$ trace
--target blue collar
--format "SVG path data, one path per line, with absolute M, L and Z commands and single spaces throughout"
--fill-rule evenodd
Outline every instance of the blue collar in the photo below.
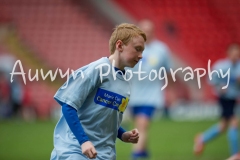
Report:
M 115 67 L 114 66 L 115 71 L 119 74 L 121 75 L 125 75 L 125 70 L 121 70 Z

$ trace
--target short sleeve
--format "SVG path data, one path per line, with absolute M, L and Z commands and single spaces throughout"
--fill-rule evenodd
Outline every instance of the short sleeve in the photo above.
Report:
M 94 90 L 94 88 L 98 86 L 99 82 L 99 74 L 98 70 L 93 68 L 87 67 L 88 68 L 83 68 L 83 70 L 79 69 L 74 72 L 74 74 L 72 74 L 68 81 L 66 81 L 62 87 L 61 86 L 55 95 L 54 98 L 61 106 L 63 102 L 64 103 L 69 105 L 73 107 L 77 110 L 81 107 L 84 102 L 89 94 Z

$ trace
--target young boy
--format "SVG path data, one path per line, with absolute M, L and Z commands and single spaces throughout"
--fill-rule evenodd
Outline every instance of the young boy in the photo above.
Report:
M 105 160 L 116 160 L 115 142 L 117 137 L 125 142 L 136 143 L 138 142 L 139 134 L 137 129 L 126 132 L 120 125 L 124 111 L 128 102 L 130 94 L 130 87 L 128 81 L 124 80 L 123 75 L 117 73 L 124 73 L 124 67 L 134 67 L 142 57 L 142 53 L 144 49 L 144 42 L 146 41 L 146 37 L 145 33 L 133 24 L 124 23 L 117 26 L 111 36 L 109 44 L 111 54 L 109 58 L 104 57 L 81 68 L 75 71 L 75 76 L 70 77 L 68 87 L 61 87 L 54 96 L 55 100 L 62 106 L 62 112 L 63 114 L 56 126 L 54 133 L 54 148 L 51 155 L 51 160 L 58 160 L 62 159 L 67 160 L 82 160 L 90 158 L 90 159 Z M 108 75 L 102 76 L 103 74 L 108 72 L 109 68 L 111 69 L 115 67 L 114 71 L 117 70 L 116 79 L 112 74 L 112 70 Z M 116 66 L 111 66 L 112 62 Z M 107 65 L 112 67 L 107 67 Z

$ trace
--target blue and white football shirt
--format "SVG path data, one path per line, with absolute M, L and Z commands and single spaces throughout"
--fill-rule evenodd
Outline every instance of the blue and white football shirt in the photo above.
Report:
M 112 68 L 108 58 L 104 57 L 83 67 L 76 71 L 75 70 L 76 77 L 72 76 L 70 77 L 68 85 L 65 89 L 61 88 L 58 90 L 54 97 L 56 100 L 74 107 L 77 111 L 80 122 L 89 139 L 93 144 L 98 154 L 96 159 L 101 160 L 116 160 L 115 142 L 122 119 L 123 113 L 127 106 L 130 94 L 130 89 L 129 82 L 125 81 L 121 74 L 116 74 L 116 80 L 112 75 Z M 54 149 L 51 158 L 53 160 L 64 159 L 88 159 L 82 153 L 80 145 L 73 133 L 71 131 L 63 115 L 56 126 L 54 133 Z M 100 68 L 95 68 L 101 65 L 103 65 L 102 70 L 103 73 L 107 73 L 108 69 L 111 70 L 108 76 L 104 76 L 101 83 L 100 72 Z M 83 74 L 79 71 L 81 70 Z

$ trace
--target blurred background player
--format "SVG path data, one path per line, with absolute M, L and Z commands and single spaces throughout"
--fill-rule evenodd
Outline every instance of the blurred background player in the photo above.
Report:
M 213 78 L 211 82 L 210 82 L 213 86 L 217 94 L 219 103 L 221 108 L 221 118 L 220 122 L 201 134 L 196 137 L 195 142 L 194 151 L 196 155 L 200 155 L 202 153 L 205 144 L 217 136 L 228 128 L 228 138 L 230 146 L 231 152 L 231 156 L 237 153 L 239 148 L 238 145 L 238 122 L 237 118 L 234 114 L 234 111 L 237 100 L 239 98 L 240 94 L 240 48 L 239 44 L 231 44 L 227 50 L 227 58 L 219 61 L 213 66 L 213 70 L 217 70 L 221 69 L 225 74 L 230 67 L 230 78 L 228 88 L 224 89 L 221 88 L 227 84 L 227 78 L 223 79 L 218 77 L 216 73 L 213 74 Z
M 162 89 L 163 83 L 157 77 L 154 81 L 150 81 L 148 76 L 143 80 L 139 81 L 137 74 L 133 76 L 132 81 L 130 101 L 129 107 L 131 107 L 132 114 L 134 118 L 134 123 L 135 127 L 139 129 L 140 136 L 138 144 L 134 145 L 133 148 L 132 159 L 144 158 L 148 158 L 149 154 L 147 148 L 147 133 L 149 126 L 150 121 L 153 116 L 156 109 L 164 106 L 164 93 Z M 139 22 L 139 27 L 146 33 L 147 39 L 145 46 L 145 49 L 143 53 L 143 57 L 141 61 L 133 69 L 133 71 L 137 71 L 141 62 L 142 71 L 146 72 L 146 74 L 142 74 L 141 78 L 142 77 L 149 75 L 151 70 L 155 70 L 158 72 L 161 67 L 169 68 L 169 50 L 167 46 L 162 42 L 156 39 L 154 35 L 155 35 L 154 30 L 154 24 L 149 20 L 144 19 Z M 153 80 L 154 76 L 151 77 Z
M 0 53 L 0 101 L 0 117 L 5 118 L 15 117 L 19 117 L 23 105 L 24 97 L 24 87 L 23 87 L 21 82 L 18 77 L 14 77 L 14 81 L 12 82 L 9 81 L 11 75 L 8 73 L 11 73 L 16 59 L 15 57 L 10 55 L 7 53 Z

